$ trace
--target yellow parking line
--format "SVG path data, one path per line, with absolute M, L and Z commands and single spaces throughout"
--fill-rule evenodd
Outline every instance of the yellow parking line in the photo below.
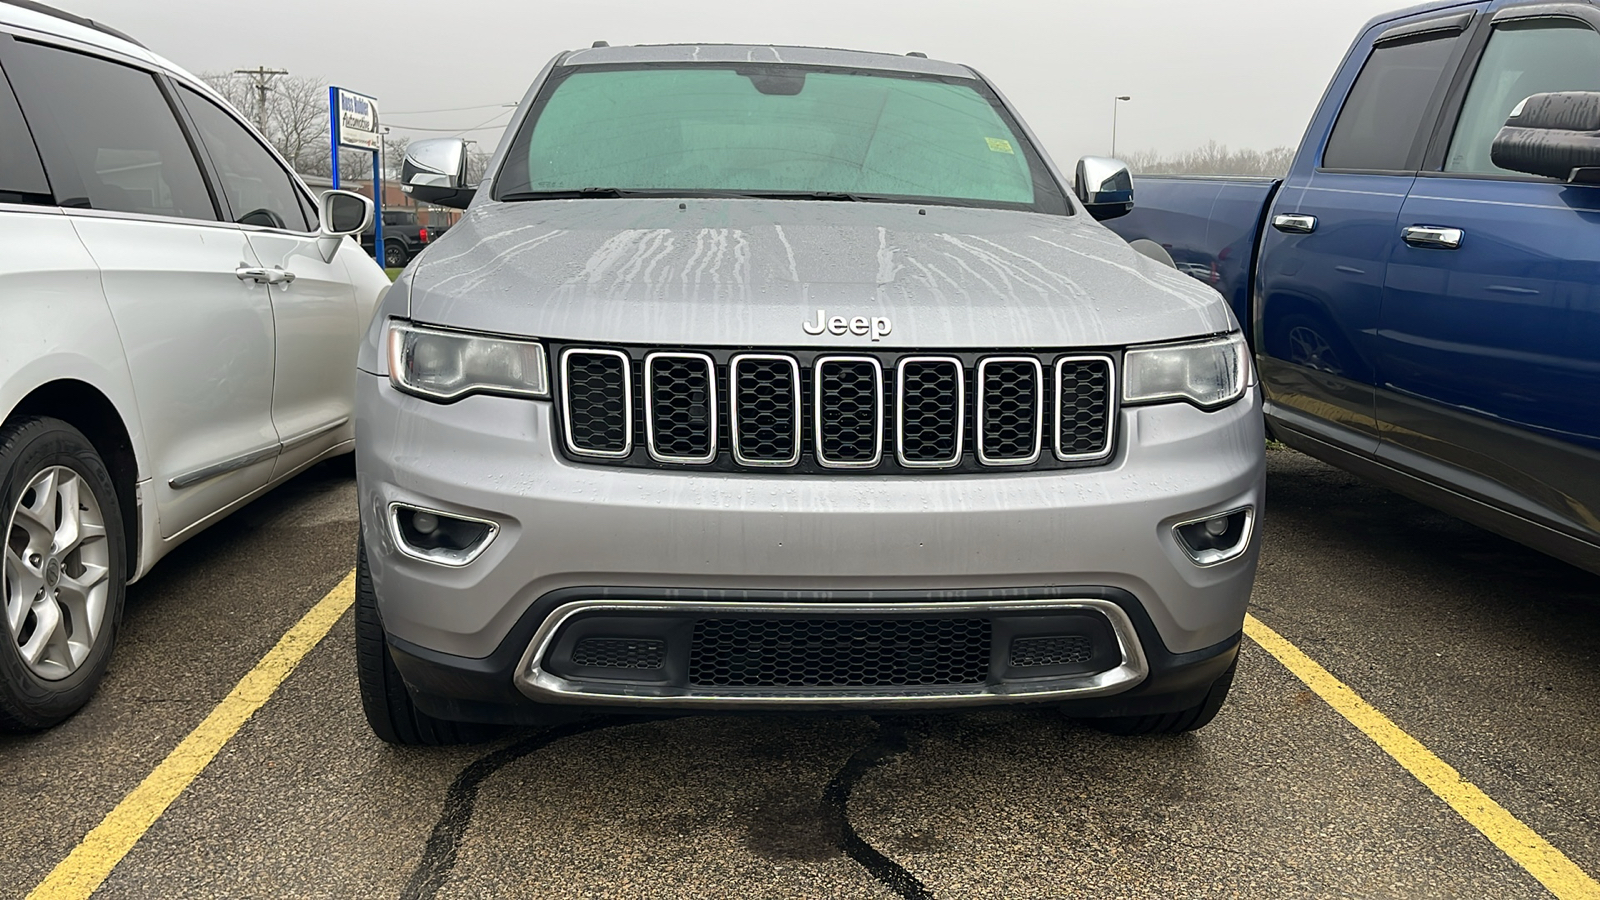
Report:
M 28 896 L 30 900 L 62 900 L 89 897 L 148 830 L 246 722 L 270 698 L 311 649 L 317 645 L 354 602 L 354 574 L 353 570 L 301 618 L 190 734 L 72 850 Z
M 1474 785 L 1462 778 L 1459 773 L 1295 646 L 1253 616 L 1246 615 L 1245 633 L 1256 642 L 1461 816 L 1561 900 L 1600 900 L 1600 883 L 1576 866 L 1569 858 Z

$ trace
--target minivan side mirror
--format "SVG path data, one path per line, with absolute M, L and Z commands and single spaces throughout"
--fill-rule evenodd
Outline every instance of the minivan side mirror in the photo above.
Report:
M 1518 103 L 1492 142 L 1491 162 L 1504 169 L 1568 181 L 1600 182 L 1600 172 L 1582 170 L 1600 170 L 1600 92 L 1571 91 L 1535 94 Z
M 475 196 L 475 187 L 466 185 L 466 167 L 468 156 L 465 140 L 457 138 L 441 138 L 411 142 L 405 151 L 401 174 L 401 190 L 423 202 L 464 210 Z
M 374 214 L 374 205 L 372 200 L 360 194 L 342 190 L 332 190 L 322 194 L 318 213 L 319 223 L 318 248 L 325 262 L 331 262 L 344 238 L 361 234 L 372 225 Z
M 1116 159 L 1100 157 L 1082 157 L 1077 164 L 1075 182 L 1075 194 L 1092 217 L 1100 222 L 1125 215 L 1134 208 L 1133 188 L 1130 173 L 1126 164 Z

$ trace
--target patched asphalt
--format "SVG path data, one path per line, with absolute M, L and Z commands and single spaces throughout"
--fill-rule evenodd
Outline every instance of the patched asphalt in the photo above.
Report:
M 1542 897 L 1544 888 L 1258 647 L 1247 641 L 1232 694 L 1217 721 L 1196 734 L 1172 738 L 1112 738 L 1040 709 L 933 715 L 706 716 L 582 721 L 559 736 L 526 730 L 481 747 L 405 751 L 381 744 L 365 727 L 357 697 L 348 614 L 145 835 L 100 888 L 100 897 L 1336 897 Z M 1594 876 L 1600 874 L 1600 579 L 1286 450 L 1271 452 L 1266 547 L 1252 610 Z M 354 479 L 347 461 L 316 468 L 182 547 L 131 592 L 113 672 L 91 705 L 64 726 L 43 735 L 0 738 L 0 896 L 23 896 L 218 703 L 280 636 L 350 570 L 355 540 Z

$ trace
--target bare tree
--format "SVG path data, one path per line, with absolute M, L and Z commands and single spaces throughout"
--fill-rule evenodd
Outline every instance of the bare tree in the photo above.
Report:
M 1135 174 L 1182 174 L 1205 175 L 1282 176 L 1286 173 L 1295 153 L 1294 148 L 1282 146 L 1263 151 L 1248 149 L 1233 151 L 1224 145 L 1211 141 L 1201 147 L 1169 158 L 1153 150 L 1124 153 L 1121 158 Z

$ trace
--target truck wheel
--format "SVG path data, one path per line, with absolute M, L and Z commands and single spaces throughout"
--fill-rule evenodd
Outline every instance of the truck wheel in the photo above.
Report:
M 406 263 L 406 250 L 400 242 L 390 240 L 384 242 L 384 265 L 389 268 L 402 268 Z
M 0 431 L 0 518 L 5 525 L 0 584 L 0 658 L 0 731 L 38 731 L 54 726 L 80 709 L 91 697 L 108 666 L 124 602 L 126 570 L 123 522 L 114 483 L 100 455 L 81 432 L 59 419 L 31 417 L 5 425 Z
M 1085 723 L 1103 732 L 1121 736 L 1156 735 L 1170 735 L 1197 730 L 1210 723 L 1218 713 L 1230 689 L 1237 666 L 1236 660 L 1213 684 L 1205 699 L 1194 707 L 1170 713 L 1130 716 L 1113 716 L 1084 719 Z
M 453 722 L 433 717 L 417 709 L 391 658 L 370 575 L 364 541 L 358 538 L 355 614 L 357 672 L 362 704 L 368 722 L 374 733 L 385 742 L 402 746 L 439 746 L 481 742 L 497 736 L 503 729 L 495 726 Z

